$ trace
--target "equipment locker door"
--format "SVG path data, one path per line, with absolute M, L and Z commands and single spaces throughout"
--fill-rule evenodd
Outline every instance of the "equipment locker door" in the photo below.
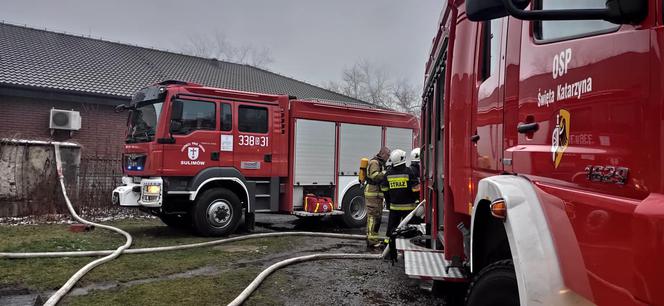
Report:
M 274 106 L 244 102 L 235 102 L 235 129 L 233 133 L 234 137 L 234 166 L 242 172 L 245 177 L 271 177 L 272 149 L 272 125 Z
M 214 155 L 219 153 L 219 134 L 217 130 L 218 122 L 218 103 L 210 99 L 197 99 L 179 98 L 173 100 L 168 114 L 173 141 L 163 145 L 163 157 L 162 162 L 164 176 L 175 172 L 179 176 L 193 176 L 205 168 L 218 165 Z
M 410 153 L 413 148 L 413 129 L 397 128 L 388 127 L 386 128 L 385 145 L 391 150 L 400 149 L 406 152 L 407 156 L 408 164 L 410 163 Z
M 295 120 L 294 160 L 294 185 L 299 186 L 314 185 L 333 186 L 335 181 L 335 154 L 336 124 L 332 122 L 302 119 Z

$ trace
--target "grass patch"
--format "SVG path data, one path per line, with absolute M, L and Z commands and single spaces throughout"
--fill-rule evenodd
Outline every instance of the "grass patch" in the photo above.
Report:
M 134 286 L 132 287 L 106 291 L 97 291 L 85 296 L 73 297 L 67 297 L 62 304 L 75 306 L 82 305 L 191 305 L 199 306 L 204 305 L 225 305 L 234 299 L 255 277 L 261 270 L 257 268 L 240 268 L 225 272 L 221 276 L 213 277 L 209 276 L 186 279 L 168 280 Z M 245 305 L 279 305 L 272 297 L 274 290 L 259 288 Z M 270 281 L 280 282 L 282 277 L 276 275 L 269 277 Z
M 306 238 L 294 237 L 276 237 L 237 242 L 217 246 L 148 254 L 124 255 L 91 271 L 76 286 L 84 286 L 91 283 L 112 281 L 123 282 L 132 280 L 153 278 L 186 271 L 206 266 L 214 266 L 221 270 L 230 269 L 236 261 L 256 258 L 271 254 L 294 249 L 306 242 Z M 113 249 L 125 242 L 124 238 L 117 234 L 100 229 L 84 233 L 72 233 L 68 231 L 68 225 L 26 225 L 24 226 L 0 226 L 0 251 L 10 252 L 57 251 L 69 251 Z M 57 289 L 75 272 L 96 257 L 73 257 L 68 258 L 18 259 L 0 259 L 0 287 L 17 287 L 40 291 Z M 134 238 L 133 248 L 160 246 L 208 241 L 213 239 L 197 237 L 187 231 L 177 231 L 164 226 L 157 220 L 123 220 L 108 223 L 130 232 Z M 225 252 L 223 246 L 257 246 L 241 251 Z M 194 281 L 188 279 L 181 282 L 207 282 L 204 277 L 196 277 Z M 179 285 L 179 280 L 168 280 Z M 155 285 L 151 284 L 140 285 L 149 287 Z M 132 287 L 125 290 L 138 290 Z M 253 273 L 251 279 L 257 274 Z

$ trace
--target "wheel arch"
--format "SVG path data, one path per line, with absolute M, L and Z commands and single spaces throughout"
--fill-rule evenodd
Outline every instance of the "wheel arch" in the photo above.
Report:
M 481 179 L 478 185 L 478 191 L 471 217 L 471 271 L 476 274 L 485 266 L 492 263 L 486 261 L 492 258 L 490 251 L 485 251 L 492 246 L 501 247 L 502 243 L 487 242 L 487 239 L 493 239 L 497 241 L 506 238 L 509 249 L 509 255 L 513 261 L 519 290 L 520 304 L 525 305 L 567 304 L 573 301 L 582 305 L 590 302 L 566 287 L 562 273 L 561 265 L 543 207 L 533 184 L 524 177 L 512 175 L 500 175 Z M 489 208 L 491 201 L 503 198 L 507 207 L 507 217 L 503 222 L 491 216 Z M 496 230 L 496 221 L 503 226 L 500 230 Z M 503 257 L 508 254 L 498 252 Z
M 475 205 L 472 218 L 471 241 L 471 271 L 475 272 L 479 272 L 485 267 L 496 261 L 507 259 L 512 259 L 512 256 L 507 235 L 502 221 L 492 216 L 490 210 L 490 206 L 491 202 L 483 198 Z
M 248 184 L 244 176 L 235 168 L 219 167 L 205 169 L 195 176 L 191 181 L 189 188 L 192 192 L 190 194 L 190 200 L 195 201 L 203 192 L 212 188 L 225 188 L 235 193 L 248 211 L 253 211 L 252 196 L 254 192 L 250 184 Z
M 357 188 L 362 187 L 357 179 L 353 179 L 340 189 L 337 207 L 337 209 L 342 209 L 343 207 L 342 208 L 343 201 L 347 193 L 354 188 L 359 187 Z

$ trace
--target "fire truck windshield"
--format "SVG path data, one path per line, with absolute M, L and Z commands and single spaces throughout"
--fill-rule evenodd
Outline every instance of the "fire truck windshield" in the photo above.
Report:
M 164 102 L 158 101 L 149 101 L 151 102 L 137 103 L 136 108 L 132 110 L 129 116 L 129 120 L 128 131 L 126 141 L 128 143 L 150 142 L 153 141 L 162 107 Z

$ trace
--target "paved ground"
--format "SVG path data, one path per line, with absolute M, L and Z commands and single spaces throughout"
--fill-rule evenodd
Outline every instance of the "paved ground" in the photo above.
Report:
M 444 305 L 444 301 L 419 288 L 421 284 L 418 280 L 409 279 L 404 273 L 402 260 L 393 265 L 389 261 L 368 260 L 361 261 L 355 260 L 332 260 L 304 263 L 287 268 L 277 273 L 286 274 L 288 281 L 284 286 L 280 285 L 282 292 L 291 292 L 292 295 L 279 297 L 279 302 L 288 305 Z M 303 222 L 290 216 L 278 215 L 264 215 L 257 218 L 257 225 L 266 230 L 294 230 L 327 231 L 364 234 L 364 229 L 349 230 L 338 225 L 334 220 L 324 219 L 317 222 Z M 363 242 L 316 239 L 308 245 L 311 249 L 297 254 L 308 253 L 329 252 L 360 253 L 366 252 L 366 247 Z M 387 222 L 386 214 L 383 218 L 382 230 L 384 234 Z
M 269 241 L 219 246 L 193 252 L 157 256 L 172 256 L 167 258 L 160 258 L 160 263 L 179 260 L 182 266 L 171 273 L 156 273 L 147 271 L 119 272 L 122 268 L 139 269 L 147 265 L 140 262 L 154 255 L 129 255 L 106 267 L 96 269 L 82 281 L 62 304 L 69 305 L 109 304 L 113 305 L 144 304 L 160 305 L 166 300 L 173 304 L 204 305 L 223 304 L 233 299 L 256 274 L 273 263 L 292 257 L 308 254 L 329 252 L 338 253 L 367 253 L 365 242 L 359 241 L 322 238 L 289 238 L 280 240 L 276 246 Z M 444 301 L 421 289 L 419 281 L 411 279 L 404 275 L 402 261 L 393 265 L 389 262 L 380 260 L 326 260 L 303 263 L 284 268 L 269 277 L 246 304 L 255 305 L 444 305 Z M 347 229 L 340 226 L 333 219 L 301 220 L 293 216 L 264 214 L 256 217 L 256 232 L 289 231 L 319 231 L 363 234 L 363 229 Z M 50 283 L 34 285 L 42 280 L 8 278 L 0 278 L 0 305 L 33 305 L 36 296 L 46 297 L 53 291 L 39 288 L 54 288 L 63 280 L 57 279 Z M 188 239 L 188 233 L 175 233 L 153 220 L 138 221 L 132 229 L 138 243 L 163 237 L 162 244 Z M 81 259 L 75 262 L 67 261 L 56 263 L 74 270 L 89 259 Z M 15 263 L 11 261 L 0 269 L 13 269 Z M 16 264 L 31 266 L 25 260 Z M 382 226 L 384 232 L 387 222 L 385 217 Z M 61 278 L 72 273 L 66 270 Z M 191 263 L 193 257 L 202 259 Z M 53 263 L 45 262 L 47 269 Z

